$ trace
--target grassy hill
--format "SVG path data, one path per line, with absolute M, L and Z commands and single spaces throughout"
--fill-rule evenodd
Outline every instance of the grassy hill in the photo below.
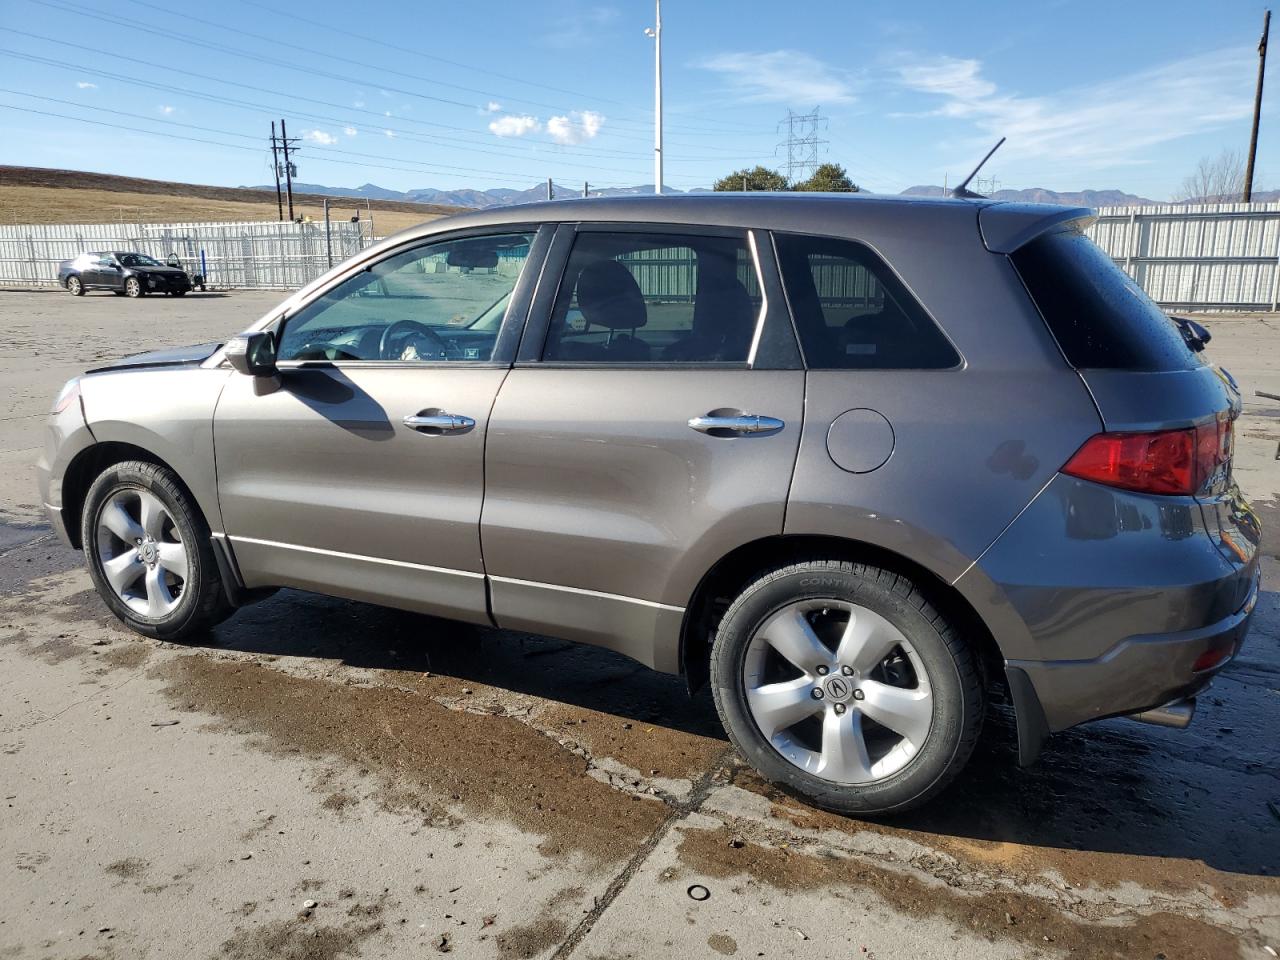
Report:
M 78 171 L 0 165 L 0 223 L 91 223 L 108 222 L 265 221 L 278 219 L 275 192 L 160 181 Z M 329 197 L 331 219 L 350 219 L 358 209 L 363 219 L 372 213 L 376 235 L 386 235 L 416 224 L 458 212 L 463 208 L 401 201 L 370 201 Z M 323 197 L 294 193 L 294 215 L 323 220 Z

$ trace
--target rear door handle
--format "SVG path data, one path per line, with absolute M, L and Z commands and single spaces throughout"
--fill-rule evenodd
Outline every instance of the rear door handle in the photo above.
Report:
M 469 417 L 440 412 L 433 414 L 417 414 L 405 416 L 402 422 L 411 429 L 431 435 L 439 433 L 456 432 L 472 429 L 475 425 L 475 420 Z
M 785 421 L 767 416 L 743 414 L 734 416 L 700 416 L 692 418 L 688 421 L 688 426 L 697 431 L 714 435 L 737 434 L 750 434 L 774 432 L 785 428 Z

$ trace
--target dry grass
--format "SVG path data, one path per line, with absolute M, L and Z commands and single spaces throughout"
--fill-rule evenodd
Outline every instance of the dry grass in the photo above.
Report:
M 269 221 L 278 219 L 274 192 L 173 183 L 79 172 L 0 166 L 0 223 L 95 223 L 106 222 Z M 371 207 L 376 235 L 384 235 L 455 212 L 454 207 L 373 200 Z M 323 198 L 310 195 L 295 195 L 295 215 L 323 221 Z M 362 218 L 370 215 L 363 201 L 330 198 L 331 219 L 349 219 L 358 209 Z

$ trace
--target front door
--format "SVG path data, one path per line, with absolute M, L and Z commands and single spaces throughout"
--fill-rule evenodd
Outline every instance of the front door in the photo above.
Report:
M 772 274 L 768 234 L 658 226 L 634 230 L 587 224 L 559 229 L 517 361 L 499 393 L 490 423 L 482 539 L 495 619 L 503 627 L 545 632 L 611 647 L 660 670 L 677 671 L 679 633 L 685 607 L 699 580 L 715 562 L 740 544 L 781 533 L 803 416 L 805 378 L 781 295 Z
M 219 402 L 214 423 L 220 505 L 227 535 L 247 586 L 287 585 L 479 622 L 488 622 L 479 533 L 485 438 L 491 406 L 509 367 L 528 302 L 526 270 L 537 231 L 515 229 L 498 234 L 464 236 L 402 248 L 345 277 L 285 318 L 278 339 L 279 381 L 232 376 Z

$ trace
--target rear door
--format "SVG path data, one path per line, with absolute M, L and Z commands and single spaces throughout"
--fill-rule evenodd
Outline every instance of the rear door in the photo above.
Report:
M 516 227 L 428 241 L 402 247 L 343 278 L 285 318 L 279 340 L 279 381 L 233 375 L 223 392 L 215 416 L 219 500 L 226 530 L 247 585 L 284 585 L 488 623 L 479 533 L 485 439 L 490 408 L 510 365 L 529 299 L 526 264 L 541 257 L 535 229 Z
M 559 228 L 516 363 L 500 391 L 490 422 L 481 534 L 495 620 L 503 627 L 544 632 L 608 646 L 660 670 L 678 671 L 678 634 L 684 610 L 701 576 L 733 547 L 781 532 L 804 409 L 804 374 L 776 280 L 767 234 L 658 225 L 582 224 Z

